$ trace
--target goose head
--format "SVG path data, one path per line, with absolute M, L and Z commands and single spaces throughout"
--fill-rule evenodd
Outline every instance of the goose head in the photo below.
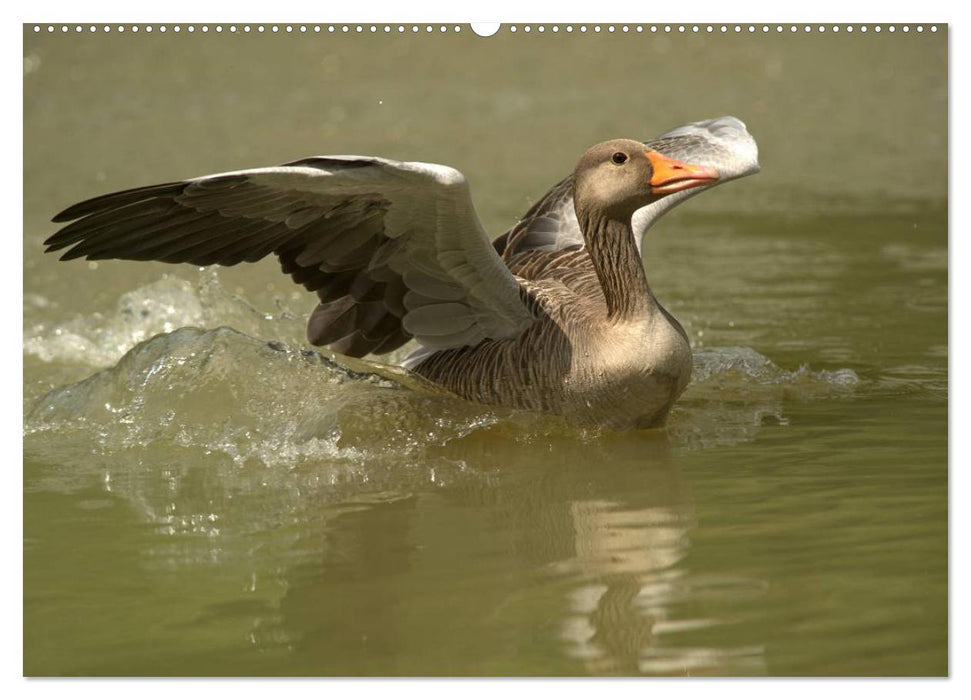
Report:
M 714 184 L 721 177 L 714 167 L 689 163 L 666 156 L 638 141 L 626 139 L 615 139 L 598 144 L 589 149 L 580 160 L 574 172 L 574 204 L 581 221 L 591 215 L 621 221 L 629 225 L 634 212 L 674 193 Z

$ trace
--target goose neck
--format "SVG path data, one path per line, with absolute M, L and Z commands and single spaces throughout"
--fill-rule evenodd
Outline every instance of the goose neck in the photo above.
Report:
M 608 320 L 615 321 L 633 320 L 649 314 L 655 304 L 647 280 L 641 257 L 632 230 L 629 218 L 620 219 L 587 212 L 578 212 L 590 256 L 604 293 L 607 309 Z

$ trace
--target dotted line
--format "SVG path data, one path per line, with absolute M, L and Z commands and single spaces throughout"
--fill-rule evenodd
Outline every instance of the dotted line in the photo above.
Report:
M 288 25 L 44 25 L 32 25 L 33 33 L 134 33 L 226 33 L 235 34 L 268 33 L 306 34 L 311 33 L 377 34 L 460 33 L 466 30 L 458 25 Z M 511 33 L 636 33 L 690 33 L 694 34 L 735 33 L 763 34 L 776 33 L 885 33 L 938 32 L 938 25 L 908 25 L 548 25 L 510 25 L 502 28 Z
M 111 33 L 165 32 L 180 33 L 211 32 L 220 33 L 301 33 L 407 33 L 431 32 L 445 33 L 450 32 L 459 33 L 464 30 L 457 25 L 277 25 L 159 25 L 33 25 L 33 33 L 70 33 L 96 32 Z
M 856 31 L 863 33 L 900 32 L 907 33 L 913 31 L 923 33 L 926 29 L 935 34 L 939 28 L 935 25 L 925 26 L 921 25 L 761 25 L 571 25 L 546 27 L 545 25 L 511 25 L 506 29 L 512 33 L 551 32 L 582 33 L 632 33 L 692 33 L 696 34 L 711 33 L 798 33 L 825 32 L 838 33 L 842 31 L 849 33 Z

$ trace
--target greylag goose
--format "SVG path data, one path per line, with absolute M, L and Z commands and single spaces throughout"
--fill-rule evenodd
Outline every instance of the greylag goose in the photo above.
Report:
M 653 297 L 639 254 L 645 232 L 660 215 L 695 192 L 758 171 L 756 144 L 738 119 L 725 117 L 680 127 L 648 143 L 620 139 L 602 143 L 585 152 L 573 174 L 544 196 L 513 229 L 491 243 L 475 212 L 464 175 L 446 166 L 362 156 L 318 156 L 275 167 L 241 170 L 107 194 L 70 206 L 52 219 L 70 223 L 46 240 L 47 252 L 69 248 L 60 258 L 151 260 L 199 265 L 251 263 L 275 253 L 285 273 L 321 298 L 308 323 L 308 340 L 352 356 L 387 353 L 413 338 L 420 344 L 402 365 L 468 400 L 560 414 L 575 422 L 624 429 L 660 426 L 691 376 L 691 351 L 682 327 Z

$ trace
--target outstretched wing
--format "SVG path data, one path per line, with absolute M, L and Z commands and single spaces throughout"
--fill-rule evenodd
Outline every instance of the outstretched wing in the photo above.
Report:
M 638 211 L 632 221 L 637 245 L 641 245 L 643 235 L 650 224 L 675 205 L 692 196 L 730 180 L 759 172 L 757 145 L 743 123 L 735 117 L 726 116 L 681 126 L 645 143 L 646 147 L 667 156 L 701 165 L 713 166 L 719 170 L 720 179 L 712 185 L 694 188 L 666 197 Z M 572 175 L 559 183 L 540 199 L 512 229 L 494 241 L 494 247 L 506 261 L 515 254 L 530 251 L 554 251 L 585 245 L 575 213 L 572 192 Z
M 439 165 L 355 156 L 307 157 L 284 166 L 237 171 L 115 193 L 78 203 L 54 217 L 55 222 L 74 221 L 46 240 L 47 252 L 69 248 L 61 258 L 120 259 L 229 265 L 256 261 L 274 252 L 293 279 L 319 295 L 321 300 L 308 325 L 309 340 L 355 356 L 392 350 L 415 336 L 424 347 L 445 348 L 476 344 L 486 338 L 507 338 L 520 332 L 534 320 L 523 299 L 519 283 L 496 254 L 474 210 L 464 175 L 453 169 Z

